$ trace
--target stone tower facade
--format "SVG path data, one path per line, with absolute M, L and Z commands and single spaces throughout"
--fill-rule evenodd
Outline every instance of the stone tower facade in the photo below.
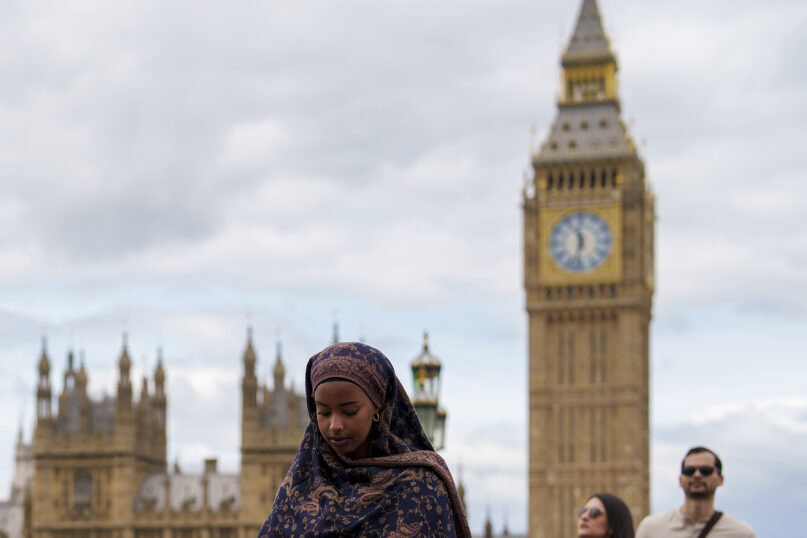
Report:
M 292 386 L 285 387 L 285 372 L 279 343 L 273 369 L 273 388 L 265 384 L 259 386 L 255 372 L 256 356 L 250 332 L 243 356 L 244 374 L 242 380 L 242 432 L 241 455 L 241 493 L 242 511 L 246 519 L 263 522 L 270 510 L 276 493 L 298 449 L 309 419 L 305 396 L 296 392 Z
M 118 362 L 119 373 L 116 398 L 107 397 L 95 402 L 87 394 L 88 376 L 83 363 L 76 369 L 72 351 L 69 355 L 56 415 L 51 414 L 50 362 L 44 344 L 39 364 L 39 380 L 37 390 L 37 420 L 33 437 L 34 474 L 30 531 L 36 538 L 64 537 L 119 536 L 123 538 L 133 538 L 134 500 L 140 482 L 151 473 L 164 471 L 166 464 L 166 418 L 165 375 L 160 362 L 155 370 L 153 392 L 148 390 L 148 380 L 144 378 L 139 399 L 134 401 L 130 376 L 131 363 L 125 340 Z
M 572 38 L 561 59 L 563 75 L 557 113 L 546 140 L 532 158 L 534 174 L 524 190 L 524 279 L 528 317 L 529 393 L 529 536 L 559 538 L 576 536 L 576 510 L 591 494 L 602 491 L 615 493 L 626 501 L 636 522 L 649 511 L 649 334 L 654 286 L 654 200 L 645 178 L 644 165 L 621 118 L 617 81 L 617 62 L 604 32 L 596 0 L 584 0 Z
M 216 459 L 205 460 L 203 474 L 183 474 L 177 465 L 170 471 L 166 464 L 166 376 L 160 356 L 151 380 L 143 377 L 136 400 L 130 375 L 131 363 L 125 340 L 118 362 L 117 394 L 95 401 L 87 395 L 88 375 L 83 363 L 77 368 L 70 352 L 55 415 L 52 410 L 51 365 L 44 343 L 38 366 L 39 376 L 36 390 L 37 418 L 31 447 L 18 446 L 18 461 L 31 451 L 32 471 L 17 462 L 22 474 L 9 502 L 0 504 L 0 517 L 8 523 L 0 526 L 0 531 L 12 538 L 253 538 L 271 509 L 274 496 L 296 452 L 309 419 L 304 396 L 285 384 L 285 372 L 279 348 L 274 366 L 274 384 L 259 383 L 255 372 L 257 359 L 250 332 L 243 355 L 242 404 L 242 464 L 240 473 L 219 473 Z

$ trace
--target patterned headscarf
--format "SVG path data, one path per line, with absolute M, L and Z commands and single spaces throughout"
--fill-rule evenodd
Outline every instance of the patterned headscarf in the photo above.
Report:
M 418 419 L 414 408 L 388 360 L 379 350 L 360 343 L 338 343 L 327 348 L 310 359 L 306 369 L 306 395 L 310 421 L 293 462 L 279 489 L 270 514 L 259 533 L 259 538 L 274 536 L 333 536 L 350 535 L 373 536 L 450 536 L 471 537 L 463 507 L 447 466 L 431 445 Z M 354 460 L 335 451 L 318 431 L 313 391 L 321 382 L 333 378 L 343 378 L 357 384 L 380 410 L 380 420 L 373 423 L 370 433 L 370 455 L 367 459 Z

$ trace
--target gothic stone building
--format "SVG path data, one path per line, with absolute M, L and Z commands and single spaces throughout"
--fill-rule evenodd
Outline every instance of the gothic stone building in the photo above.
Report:
M 276 491 L 295 454 L 308 419 L 305 398 L 286 387 L 279 349 L 274 368 L 274 388 L 259 384 L 255 374 L 256 356 L 250 333 L 243 356 L 241 474 L 218 473 L 215 460 L 206 460 L 204 474 L 184 475 L 176 468 L 170 473 L 166 460 L 166 413 L 165 372 L 160 359 L 154 371 L 151 388 L 144 377 L 139 395 L 135 400 L 130 375 L 131 363 L 125 340 L 118 362 L 117 396 L 94 401 L 87 394 L 88 376 L 83 364 L 77 370 L 70 355 L 55 416 L 51 405 L 50 362 L 43 342 L 37 389 L 37 419 L 32 444 L 32 465 L 27 492 L 17 492 L 15 510 L 6 510 L 17 523 L 5 534 L 34 538 L 254 538 L 271 505 Z

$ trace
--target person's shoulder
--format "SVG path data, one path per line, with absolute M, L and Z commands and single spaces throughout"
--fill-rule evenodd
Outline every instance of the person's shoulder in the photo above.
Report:
M 649 515 L 642 519 L 637 529 L 636 538 L 646 537 L 650 538 L 657 535 L 660 530 L 668 528 L 671 522 L 675 520 L 676 516 L 677 508 L 672 509 L 661 513 Z
M 735 517 L 728 514 L 724 513 L 716 526 L 716 530 L 718 526 L 731 531 L 731 536 L 739 538 L 757 538 L 757 535 L 750 524 Z

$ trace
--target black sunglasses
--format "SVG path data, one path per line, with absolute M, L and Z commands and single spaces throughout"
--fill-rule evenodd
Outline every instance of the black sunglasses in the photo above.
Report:
M 683 467 L 681 473 L 686 476 L 692 476 L 695 474 L 696 470 L 699 471 L 702 476 L 710 476 L 715 470 L 714 466 L 687 466 Z
M 596 507 L 590 508 L 590 509 L 584 506 L 578 509 L 578 516 L 583 516 L 587 511 L 590 518 L 594 519 L 598 517 L 603 514 L 603 511 Z

